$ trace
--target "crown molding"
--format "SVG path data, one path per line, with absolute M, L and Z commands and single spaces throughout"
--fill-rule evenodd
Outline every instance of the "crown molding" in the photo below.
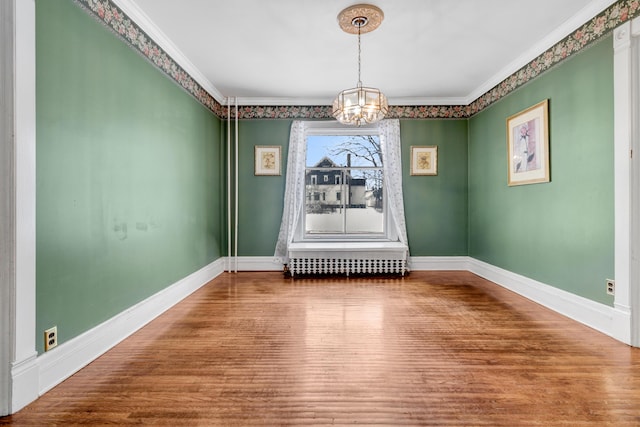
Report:
M 237 102 L 239 106 L 321 106 L 332 105 L 333 99 L 324 97 L 314 98 L 282 97 L 237 97 Z M 235 97 L 227 97 L 223 105 L 227 105 L 228 101 L 231 105 L 235 105 Z
M 388 100 L 389 105 L 398 106 L 440 106 L 467 105 L 469 104 L 468 97 L 390 97 Z
M 238 106 L 323 106 L 332 105 L 333 99 L 324 97 L 314 98 L 282 97 L 237 97 Z M 447 105 L 468 105 L 473 99 L 469 102 L 469 97 L 396 97 L 388 99 L 389 105 L 402 106 L 424 106 Z M 222 105 L 235 105 L 235 97 L 227 97 L 224 102 L 221 102 Z
M 182 52 L 171 40 L 139 7 L 133 0 L 110 0 L 117 6 L 134 22 L 178 64 L 220 104 L 224 104 L 225 98 L 219 90 L 214 85 Z
M 466 96 L 452 97 L 389 97 L 389 106 L 425 107 L 442 106 L 467 107 L 483 96 L 527 65 L 538 56 L 542 54 L 571 34 L 578 28 L 612 5 L 616 3 L 616 0 L 592 0 L 590 3 L 552 32 L 502 69 Z M 118 7 L 156 43 L 206 91 L 221 105 L 234 105 L 237 99 L 237 105 L 245 107 L 256 106 L 277 107 L 328 106 L 332 105 L 333 98 L 263 97 L 225 97 L 215 86 L 178 48 L 137 5 L 134 0 L 110 0 Z
M 565 38 L 582 25 L 616 2 L 616 0 L 594 0 L 586 6 L 556 29 L 526 51 L 470 93 L 466 98 L 465 106 L 469 104 L 489 91 L 494 87 L 522 68 L 539 55 L 543 53 Z

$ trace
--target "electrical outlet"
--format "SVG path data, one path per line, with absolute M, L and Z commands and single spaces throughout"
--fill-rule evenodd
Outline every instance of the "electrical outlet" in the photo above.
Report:
M 615 295 L 615 281 L 610 279 L 607 279 L 606 282 L 606 291 L 608 295 Z
M 51 328 L 44 331 L 44 346 L 45 352 L 48 351 L 57 346 L 58 342 L 57 337 L 57 326 L 55 326 Z

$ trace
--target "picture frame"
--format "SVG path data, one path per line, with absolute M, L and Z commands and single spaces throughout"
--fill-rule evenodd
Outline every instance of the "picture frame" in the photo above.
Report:
M 423 175 L 437 175 L 437 164 L 438 160 L 437 153 L 437 146 L 411 146 L 410 175 L 416 176 Z
M 260 146 L 256 145 L 254 153 L 254 175 L 259 176 L 281 176 L 281 146 Z
M 506 124 L 507 140 L 508 186 L 550 182 L 549 156 L 548 111 L 548 99 L 543 101 L 507 118 Z

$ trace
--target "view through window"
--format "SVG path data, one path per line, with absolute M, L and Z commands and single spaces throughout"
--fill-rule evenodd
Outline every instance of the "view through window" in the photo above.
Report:
M 361 237 L 367 236 L 382 237 L 385 232 L 385 212 L 383 192 L 383 173 L 382 153 L 380 147 L 380 139 L 378 135 L 307 135 L 307 142 L 305 180 L 305 234 L 310 237 L 318 237 L 335 235 Z

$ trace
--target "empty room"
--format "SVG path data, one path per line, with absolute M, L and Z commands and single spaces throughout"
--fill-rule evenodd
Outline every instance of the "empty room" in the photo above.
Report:
M 191 0 L 3 0 L 0 4 L 1 37 L 0 252 L 0 425 L 221 425 L 640 426 L 640 194 L 640 0 L 462 0 L 381 0 L 365 4 L 346 0 L 245 0 L 234 2 Z

